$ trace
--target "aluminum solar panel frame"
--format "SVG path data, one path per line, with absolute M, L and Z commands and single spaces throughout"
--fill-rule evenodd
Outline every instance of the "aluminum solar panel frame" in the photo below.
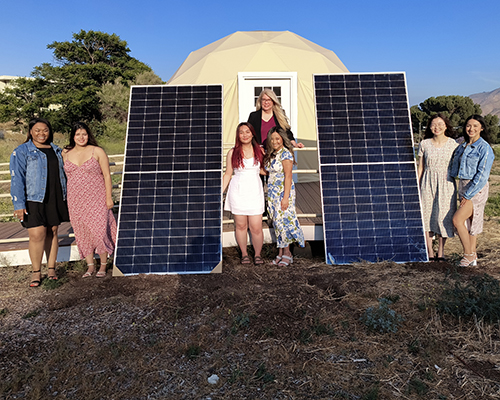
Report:
M 158 274 L 184 274 L 220 272 L 222 263 L 222 116 L 222 85 L 175 86 L 152 85 L 148 86 L 132 86 L 131 91 L 120 204 L 118 219 L 118 232 L 113 275 Z
M 321 190 L 326 262 L 330 264 L 347 264 L 363 261 L 375 262 L 389 260 L 399 263 L 428 260 L 423 226 L 406 84 L 404 73 L 352 73 L 348 74 L 314 75 L 314 80 Z

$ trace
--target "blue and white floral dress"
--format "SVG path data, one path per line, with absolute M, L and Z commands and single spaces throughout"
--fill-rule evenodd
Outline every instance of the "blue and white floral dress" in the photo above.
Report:
M 269 172 L 267 203 L 268 215 L 272 219 L 277 240 L 277 248 L 285 248 L 293 242 L 297 242 L 301 247 L 305 247 L 303 232 L 297 219 L 295 205 L 295 187 L 292 181 L 289 199 L 289 207 L 284 211 L 281 210 L 281 203 L 284 193 L 284 174 L 282 161 L 287 160 L 293 161 L 293 156 L 289 150 L 284 147 L 276 153 L 276 157 L 269 162 L 265 169 Z

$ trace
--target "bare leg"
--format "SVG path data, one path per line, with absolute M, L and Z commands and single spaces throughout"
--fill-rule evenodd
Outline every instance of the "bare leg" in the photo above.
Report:
M 475 254 L 474 255 L 477 259 L 477 236 L 469 235 L 469 240 L 471 248 L 471 252 Z
M 473 261 L 475 257 L 470 238 L 472 238 L 468 231 L 467 227 L 465 225 L 465 221 L 473 215 L 473 206 L 471 201 L 467 201 L 464 205 L 459 208 L 454 215 L 453 219 L 453 223 L 456 229 L 464 249 L 464 257 L 471 262 Z
M 87 264 L 87 268 L 88 268 L 86 272 L 83 276 L 84 278 L 92 276 L 95 270 L 94 261 L 94 255 L 93 253 L 88 255 L 85 258 Z
M 32 274 L 32 281 L 36 280 L 41 281 L 41 266 L 44 250 L 45 241 L 45 237 L 47 232 L 47 228 L 43 226 L 31 228 L 28 229 L 29 243 L 28 247 L 30 259 L 32 264 L 32 271 L 39 271 Z
M 444 248 L 446 241 L 447 238 L 441 237 L 440 235 L 439 239 L 438 256 L 438 258 L 444 258 Z
M 433 243 L 433 232 L 427 231 L 426 233 L 425 231 L 425 236 L 428 254 L 429 259 L 430 259 L 434 258 Z
M 262 219 L 262 215 L 255 215 L 253 216 L 248 216 L 249 227 L 251 232 L 252 244 L 254 248 L 255 253 L 255 257 L 260 257 L 263 245 L 263 240 Z
M 235 223 L 235 232 L 236 240 L 240 249 L 242 254 L 242 258 L 248 256 L 247 247 L 247 242 L 248 220 L 247 222 L 248 216 L 234 215 L 233 216 Z
M 106 274 L 107 260 L 108 254 L 106 253 L 104 253 L 99 255 L 100 257 L 100 268 L 97 275 L 100 277 L 105 276 Z
M 45 252 L 47 260 L 47 266 L 49 271 L 48 276 L 53 279 L 57 279 L 55 271 L 55 266 L 57 258 L 58 250 L 58 226 L 50 226 L 46 228 L 45 246 Z

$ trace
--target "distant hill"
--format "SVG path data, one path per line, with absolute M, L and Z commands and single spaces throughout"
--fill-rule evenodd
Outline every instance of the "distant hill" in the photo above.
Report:
M 485 92 L 469 95 L 469 96 L 475 103 L 480 105 L 483 113 L 483 115 L 492 114 L 496 115 L 500 117 L 500 87 L 490 92 Z

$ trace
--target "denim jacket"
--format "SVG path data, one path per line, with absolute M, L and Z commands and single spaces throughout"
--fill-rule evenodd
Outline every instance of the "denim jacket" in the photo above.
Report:
M 47 162 L 46 155 L 35 146 L 31 140 L 17 147 L 13 152 L 10 159 L 11 189 L 11 195 L 13 204 L 15 210 L 26 209 L 26 201 L 43 202 L 45 196 L 47 179 Z M 52 143 L 50 143 L 59 161 L 59 173 L 63 194 L 63 198 L 66 199 L 66 178 L 63 167 L 62 153 L 62 149 Z
M 494 153 L 491 147 L 483 138 L 479 138 L 476 142 L 469 144 L 465 142 L 458 146 L 455 151 L 452 162 L 451 171 L 451 176 L 461 179 L 472 181 L 463 197 L 469 200 L 473 198 L 486 184 L 488 180 L 494 159 Z

